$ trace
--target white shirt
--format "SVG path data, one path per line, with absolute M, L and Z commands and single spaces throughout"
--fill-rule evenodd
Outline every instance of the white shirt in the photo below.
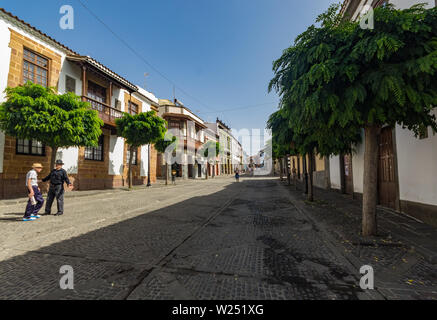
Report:
M 37 172 L 33 169 L 29 171 L 26 176 L 26 182 L 25 184 L 27 188 L 28 184 L 28 181 L 30 178 L 31 182 L 31 186 L 38 186 L 37 177 Z

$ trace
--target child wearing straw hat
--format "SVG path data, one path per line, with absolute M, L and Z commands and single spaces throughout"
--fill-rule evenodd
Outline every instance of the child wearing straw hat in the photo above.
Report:
M 38 212 L 42 207 L 44 203 L 44 200 L 39 187 L 38 186 L 38 173 L 42 172 L 43 166 L 39 163 L 34 163 L 31 170 L 26 174 L 26 186 L 28 194 L 29 199 L 23 219 L 23 221 L 33 221 L 39 218 Z

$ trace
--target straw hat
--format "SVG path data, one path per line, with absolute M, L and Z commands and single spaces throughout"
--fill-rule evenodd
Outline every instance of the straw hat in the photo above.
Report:
M 43 166 L 39 163 L 35 163 L 31 166 L 34 168 L 43 168 Z

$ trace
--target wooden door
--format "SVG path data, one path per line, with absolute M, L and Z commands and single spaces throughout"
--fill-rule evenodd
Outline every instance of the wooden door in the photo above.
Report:
M 379 153 L 378 176 L 378 185 L 379 203 L 380 205 L 395 209 L 396 195 L 396 187 L 395 174 L 393 141 L 392 128 L 383 128 L 379 137 Z

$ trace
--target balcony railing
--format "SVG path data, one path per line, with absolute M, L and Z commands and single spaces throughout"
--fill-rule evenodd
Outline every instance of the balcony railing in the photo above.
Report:
M 123 112 L 117 109 L 113 108 L 106 104 L 85 96 L 82 97 L 83 101 L 91 103 L 90 104 L 92 109 L 97 110 L 99 113 L 100 118 L 106 123 L 112 124 L 115 125 L 115 121 L 117 118 L 121 118 L 123 116 Z

